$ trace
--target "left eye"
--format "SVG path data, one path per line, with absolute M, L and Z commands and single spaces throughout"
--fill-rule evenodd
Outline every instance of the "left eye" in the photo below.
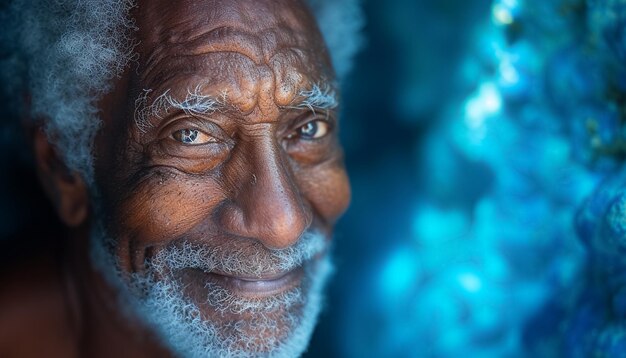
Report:
M 196 145 L 203 144 L 211 142 L 216 142 L 216 139 L 206 134 L 199 130 L 195 129 L 183 129 L 175 131 L 172 135 L 173 139 L 180 142 L 184 144 L 189 144 Z
M 313 120 L 305 124 L 297 129 L 296 132 L 288 136 L 288 138 L 292 138 L 296 136 L 305 139 L 316 139 L 320 138 L 324 136 L 329 132 L 330 128 L 329 124 L 324 121 L 320 120 Z

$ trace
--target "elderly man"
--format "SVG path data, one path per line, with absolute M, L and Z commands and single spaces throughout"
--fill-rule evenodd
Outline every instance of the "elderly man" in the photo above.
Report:
M 71 1 L 42 4 L 27 1 L 11 4 L 10 12 L 21 45 L 22 85 L 29 109 L 22 116 L 34 123 L 33 146 L 39 178 L 61 221 L 68 227 L 68 244 L 59 263 L 49 260 L 37 264 L 25 274 L 5 274 L 0 295 L 0 357 L 151 357 L 170 356 L 199 357 L 254 356 L 297 357 L 305 350 L 319 311 L 322 287 L 329 273 L 328 245 L 334 223 L 348 206 L 350 191 L 338 140 L 337 95 L 332 64 L 315 19 L 304 2 L 293 0 L 170 1 L 146 0 L 133 4 L 127 1 Z

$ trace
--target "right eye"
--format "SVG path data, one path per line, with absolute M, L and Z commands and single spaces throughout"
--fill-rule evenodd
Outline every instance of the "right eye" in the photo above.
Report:
M 184 144 L 191 145 L 199 145 L 217 141 L 215 138 L 199 130 L 195 129 L 181 129 L 172 133 L 171 137 L 175 140 Z

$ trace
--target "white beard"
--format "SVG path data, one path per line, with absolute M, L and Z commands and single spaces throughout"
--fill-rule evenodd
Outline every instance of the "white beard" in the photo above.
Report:
M 259 265 L 253 265 L 226 257 L 226 264 L 210 261 L 230 254 L 213 255 L 205 250 L 197 250 L 190 246 L 168 248 L 156 255 L 153 261 L 148 264 L 148 274 L 132 274 L 130 278 L 122 274 L 114 256 L 107 247 L 112 242 L 101 225 L 94 225 L 91 239 L 92 257 L 95 266 L 120 293 L 120 304 L 131 317 L 138 317 L 162 339 L 164 345 L 181 357 L 299 357 L 306 349 L 323 304 L 323 288 L 333 270 L 329 255 L 317 260 L 308 260 L 325 249 L 326 245 L 323 235 L 306 233 L 296 245 L 288 249 L 272 251 L 270 257 L 277 270 L 284 270 L 296 267 L 307 261 L 301 286 L 268 298 L 260 299 L 244 298 L 216 284 L 206 284 L 207 300 L 203 305 L 209 306 L 216 312 L 227 315 L 226 319 L 215 322 L 203 319 L 200 308 L 190 299 L 184 295 L 180 282 L 172 277 L 170 270 L 185 267 L 199 267 L 207 271 L 212 267 L 219 267 L 223 272 L 248 273 L 267 269 L 270 263 L 267 254 L 252 258 Z

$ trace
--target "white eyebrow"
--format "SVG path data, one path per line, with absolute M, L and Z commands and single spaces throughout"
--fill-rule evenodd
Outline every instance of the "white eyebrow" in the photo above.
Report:
M 299 103 L 288 107 L 291 108 L 308 108 L 315 113 L 315 109 L 319 109 L 326 110 L 336 108 L 338 104 L 338 101 L 336 93 L 332 87 L 326 84 L 321 86 L 315 83 L 310 90 L 301 90 L 298 95 L 303 98 Z
M 217 98 L 207 95 L 201 94 L 201 86 L 197 85 L 194 90 L 188 90 L 186 96 L 182 101 L 174 98 L 170 93 L 169 89 L 159 96 L 149 105 L 147 103 L 149 93 L 153 90 L 144 90 L 135 102 L 135 108 L 134 117 L 137 127 L 144 133 L 153 126 L 150 120 L 151 117 L 161 118 L 166 114 L 173 109 L 183 110 L 186 114 L 211 114 L 224 108 L 226 100 L 226 92 L 222 93 L 222 98 Z
M 174 109 L 182 110 L 188 114 L 208 114 L 223 110 L 226 106 L 226 92 L 222 92 L 221 99 L 200 93 L 202 88 L 199 84 L 193 90 L 188 90 L 184 100 L 178 100 L 171 95 L 169 89 L 154 99 L 151 104 L 148 104 L 148 97 L 152 90 L 148 89 L 144 89 L 141 95 L 136 99 L 135 104 L 134 118 L 136 126 L 144 133 L 154 126 L 150 119 L 154 117 L 160 118 Z M 327 110 L 336 108 L 338 104 L 337 94 L 330 85 L 321 85 L 315 84 L 308 90 L 302 90 L 297 94 L 302 100 L 286 108 L 309 108 L 314 114 L 316 109 L 321 110 Z

